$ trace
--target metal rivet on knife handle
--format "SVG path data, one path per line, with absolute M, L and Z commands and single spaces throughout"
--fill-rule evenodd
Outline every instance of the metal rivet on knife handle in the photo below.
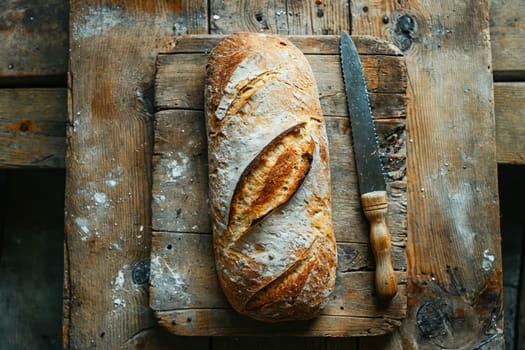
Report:
M 366 193 L 361 196 L 361 202 L 364 213 L 370 224 L 370 240 L 376 264 L 375 282 L 376 292 L 381 299 L 388 299 L 393 297 L 397 292 L 397 283 L 391 260 L 391 244 L 389 228 L 386 224 L 387 202 L 387 195 L 386 191 L 375 191 Z

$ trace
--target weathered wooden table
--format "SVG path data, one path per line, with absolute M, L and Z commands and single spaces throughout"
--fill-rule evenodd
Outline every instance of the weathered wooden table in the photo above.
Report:
M 489 49 L 487 3 L 405 2 L 400 1 L 360 2 L 327 1 L 258 3 L 226 1 L 156 2 L 119 2 L 73 1 L 71 9 L 70 68 L 71 105 L 68 131 L 66 220 L 69 260 L 69 346 L 74 348 L 89 344 L 114 348 L 121 344 L 158 341 L 155 323 L 148 308 L 147 278 L 141 278 L 150 247 L 151 124 L 154 62 L 158 52 L 174 48 L 177 34 L 226 33 L 241 30 L 267 31 L 288 34 L 336 34 L 348 29 L 353 34 L 370 34 L 390 40 L 405 52 L 409 79 L 408 142 L 409 163 L 408 210 L 409 316 L 398 331 L 386 338 L 360 340 L 360 347 L 394 346 L 405 348 L 427 343 L 448 348 L 501 344 L 501 277 L 494 135 L 491 63 Z M 209 347 L 206 340 L 184 338 L 195 347 Z M 214 341 L 222 344 L 235 343 L 236 339 L 222 338 Z
M 152 239 L 150 277 L 150 305 L 162 325 L 174 333 L 182 335 L 256 335 L 275 336 L 289 335 L 337 337 L 384 334 L 399 326 L 406 313 L 407 300 L 406 279 L 406 141 L 407 79 L 404 58 L 399 49 L 387 42 L 368 36 L 354 37 L 365 71 L 389 191 L 389 207 L 387 218 L 391 234 L 393 265 L 398 285 L 398 294 L 388 303 L 380 303 L 373 286 L 374 263 L 370 248 L 368 224 L 362 213 L 360 204 L 339 53 L 339 35 L 291 36 L 289 40 L 305 53 L 317 82 L 320 102 L 326 125 L 330 158 L 334 233 L 337 241 L 338 263 L 335 289 L 328 304 L 319 317 L 311 322 L 290 322 L 273 325 L 256 322 L 233 311 L 222 293 L 215 268 L 208 204 L 208 189 L 207 148 L 204 117 L 204 85 L 208 52 L 225 36 L 211 35 L 186 35 L 180 37 L 172 51 L 159 54 L 156 61 L 153 169 L 152 176 Z
M 310 348 L 411 349 L 434 348 L 500 348 L 502 343 L 502 297 L 495 143 L 494 98 L 498 120 L 498 162 L 523 163 L 523 143 L 519 140 L 520 116 L 508 107 L 525 91 L 519 83 L 496 83 L 493 95 L 492 68 L 500 72 L 496 79 L 508 78 L 508 70 L 523 72 L 522 50 L 507 51 L 507 39 L 496 41 L 492 64 L 489 39 L 488 2 L 418 1 L 255 1 L 75 1 L 70 2 L 70 35 L 69 113 L 67 126 L 66 255 L 64 346 L 70 348 L 136 348 L 159 349 L 175 346 L 197 348 Z M 283 338 L 176 337 L 162 330 L 149 307 L 148 270 L 151 247 L 151 202 L 155 60 L 160 52 L 172 51 L 180 34 L 225 34 L 240 30 L 272 32 L 288 35 L 338 34 L 344 29 L 355 35 L 373 35 L 396 44 L 405 55 L 408 74 L 409 108 L 407 112 L 408 190 L 408 316 L 397 330 L 386 336 L 334 339 Z M 61 167 L 64 161 L 54 134 L 35 139 L 43 153 L 37 155 L 22 136 L 41 130 L 26 123 L 17 124 L 8 119 L 3 132 L 10 137 L 18 129 L 17 139 L 1 138 L 28 147 L 0 155 L 3 167 Z M 34 100 L 48 101 L 52 108 L 65 101 L 65 91 L 0 91 L 0 99 L 14 101 L 14 105 L 23 106 Z M 49 60 L 48 66 L 28 68 L 28 59 L 17 64 L 0 66 L 1 77 L 10 77 L 14 72 L 30 77 L 46 72 L 51 76 L 65 73 L 63 62 Z M 59 123 L 46 112 L 37 121 L 38 126 Z M 494 1 L 493 13 L 509 10 Z M 494 33 L 508 27 L 500 22 L 493 24 Z M 27 15 L 26 25 L 28 29 L 38 14 Z M 519 33 L 519 25 L 510 34 Z

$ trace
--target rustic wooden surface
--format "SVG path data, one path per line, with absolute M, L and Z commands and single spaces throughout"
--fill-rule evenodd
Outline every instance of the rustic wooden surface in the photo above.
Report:
M 69 6 L 67 1 L 59 0 L 36 1 L 20 0 L 3 1 L 0 7 L 0 32 L 2 36 L 0 42 L 0 84 L 52 83 L 52 84 L 63 83 L 67 70 L 68 48 L 68 34 L 67 36 Z
M 286 338 L 282 339 L 282 343 L 265 338 L 213 338 L 211 342 L 208 338 L 179 338 L 171 336 L 165 332 L 160 331 L 151 333 L 145 332 L 141 332 L 136 322 L 129 322 L 123 321 L 127 315 L 131 320 L 142 319 L 147 319 L 144 323 L 153 324 L 154 322 L 148 323 L 151 316 L 148 312 L 144 312 L 142 307 L 135 305 L 143 305 L 145 299 L 141 298 L 137 298 L 137 302 L 128 304 L 134 310 L 129 310 L 126 316 L 116 316 L 113 320 L 121 320 L 115 323 L 117 330 L 113 332 L 104 333 L 104 338 L 111 339 L 108 343 L 115 344 L 120 342 L 125 343 L 127 348 L 159 349 L 167 347 L 171 345 L 176 344 L 183 348 L 200 348 L 207 349 L 211 347 L 228 348 L 252 348 L 257 346 L 262 349 L 287 348 L 298 348 L 297 344 L 302 344 L 306 347 L 319 349 L 356 348 L 358 339 L 342 339 L 337 341 L 321 339 L 317 340 L 299 340 L 295 338 L 290 339 Z M 67 18 L 68 7 L 68 3 L 61 1 L 53 2 L 49 1 L 45 4 L 56 11 L 56 15 L 59 19 L 50 19 L 60 24 L 53 30 L 47 31 L 45 35 L 39 35 L 38 31 L 25 32 L 28 35 L 18 36 L 16 44 L 24 47 L 24 52 L 29 52 L 31 48 L 40 47 L 41 49 L 54 48 L 49 51 L 58 56 L 63 57 L 63 59 L 53 59 L 53 55 L 44 55 L 38 58 L 34 57 L 28 61 L 30 65 L 28 71 L 35 72 L 25 76 L 22 70 L 19 77 L 30 77 L 33 73 L 36 78 L 41 74 L 41 79 L 35 80 L 32 78 L 21 80 L 16 84 L 33 84 L 36 80 L 38 84 L 47 84 L 56 85 L 58 80 L 48 78 L 57 73 L 46 73 L 46 69 L 40 67 L 50 67 L 61 61 L 60 74 L 64 74 L 67 70 L 67 46 L 55 45 L 58 41 L 52 38 L 58 35 L 62 35 L 63 39 L 67 37 L 67 19 L 58 13 L 65 13 Z M 511 53 L 520 52 L 525 46 L 520 43 L 523 38 L 522 34 L 513 36 L 513 40 L 506 40 L 508 35 L 506 31 L 494 31 L 493 23 L 506 23 L 510 25 L 512 30 L 523 30 L 523 26 L 520 24 L 524 17 L 521 0 L 494 0 L 490 2 L 491 6 L 491 11 L 490 15 L 491 23 L 491 40 L 493 48 L 493 56 L 498 58 L 493 67 L 496 69 L 495 76 L 506 77 L 513 80 L 518 79 L 523 80 L 522 69 L 518 67 L 513 71 L 507 67 L 510 67 L 506 58 L 512 58 L 513 55 L 506 55 L 500 50 L 495 49 L 497 43 L 504 40 L 506 41 L 502 48 Z M 175 35 L 181 32 L 190 32 L 196 29 L 199 16 L 204 16 L 202 20 L 207 23 L 209 17 L 211 25 L 216 20 L 212 17 L 213 13 L 208 17 L 205 4 L 203 11 L 173 11 L 173 16 L 174 20 L 169 24 L 173 26 L 173 34 Z M 341 7 L 341 10 L 330 10 L 331 7 L 339 8 L 330 1 L 322 1 L 319 6 L 323 10 L 325 18 L 331 17 L 335 19 L 328 21 L 322 32 L 338 34 L 339 33 L 331 28 L 340 28 L 348 30 L 350 24 L 348 20 L 349 11 L 347 7 Z M 96 10 L 91 13 L 96 17 L 98 8 L 105 8 L 105 15 L 98 13 L 99 20 L 105 23 L 103 19 L 113 20 L 110 8 L 118 12 L 118 6 L 125 5 L 124 11 L 127 12 L 131 7 L 132 12 L 141 11 L 138 6 L 133 5 L 129 6 L 130 2 L 120 3 L 116 6 L 105 6 L 99 2 L 93 2 L 86 3 L 86 8 L 90 7 Z M 129 43 L 135 43 L 135 41 L 128 38 L 125 44 L 119 40 L 123 36 L 122 32 L 130 28 L 133 23 L 127 23 L 127 28 L 119 28 L 120 35 L 118 39 L 114 36 L 112 40 L 116 40 L 113 45 L 105 44 L 99 46 L 99 42 L 90 44 L 89 50 L 82 52 L 89 55 L 84 58 L 89 57 L 99 49 L 103 51 L 106 58 L 109 51 L 103 49 L 109 47 L 117 46 L 122 48 Z M 109 288 L 99 281 L 101 280 L 95 280 L 92 286 L 86 282 L 83 283 L 87 287 L 86 300 L 92 300 L 98 298 L 108 298 Z M 95 320 L 88 321 L 87 312 L 87 308 L 93 307 L 88 303 L 83 311 L 83 315 L 78 318 L 73 318 L 77 330 L 73 334 L 80 332 L 79 328 L 84 327 L 89 328 L 88 333 L 92 332 L 97 321 L 99 321 L 101 316 L 94 316 Z M 11 78 L 5 79 L 7 77 L 11 77 L 18 72 L 19 65 L 13 66 L 14 69 L 5 71 L 5 67 L 9 67 L 9 57 L 2 56 L 0 60 L 0 65 L 3 70 L 0 78 L 0 82 L 4 87 Z M 403 348 L 403 340 L 406 339 L 397 335 L 390 338 L 376 337 L 375 340 L 378 344 L 378 348 L 387 347 L 390 342 L 397 346 L 392 348 Z M 256 14 L 249 7 L 233 20 L 241 23 L 244 21 L 246 28 L 252 23 L 258 22 Z M 406 7 L 402 13 L 409 12 L 415 11 L 420 19 L 418 23 L 430 20 L 430 12 L 420 11 L 415 5 L 413 10 Z M 12 6 L 16 1 L 11 1 L 10 3 L 11 8 L 25 8 L 29 6 L 37 7 L 36 3 L 31 3 L 27 1 L 18 1 L 20 5 Z M 433 348 L 428 339 L 423 339 L 415 338 L 414 341 L 418 343 L 420 348 Z M 280 27 L 279 31 L 286 34 L 288 33 L 288 21 L 281 17 Z M 9 45 L 13 41 L 0 40 L 0 52 L 4 53 L 13 52 L 4 49 L 5 45 Z M 502 11 L 494 11 L 495 5 L 501 8 L 508 8 L 510 16 L 506 15 L 506 19 L 501 17 Z M 363 6 L 368 6 L 370 10 L 382 5 L 377 1 L 373 1 L 365 4 L 357 4 Z M 442 24 L 447 24 L 446 20 L 441 22 L 442 16 L 433 22 L 433 28 L 437 30 L 438 26 Z M 299 13 L 292 18 L 295 24 L 298 16 L 308 24 L 308 16 L 303 16 L 299 11 L 295 11 Z M 448 6 L 450 15 L 452 14 L 457 4 L 452 2 L 447 2 L 443 6 Z M 394 26 L 394 16 L 388 16 L 389 23 L 383 27 L 385 31 L 392 26 Z M 9 36 L 15 28 L 23 28 L 20 26 L 12 26 L 10 31 L 2 31 L 1 35 L 3 39 L 5 35 Z M 75 273 L 82 273 L 86 268 L 90 268 L 89 263 L 82 266 L 77 265 L 78 269 Z M 105 274 L 106 268 L 98 264 L 92 268 L 96 268 L 100 273 Z M 134 332 L 140 333 L 126 342 L 125 336 Z M 267 2 L 258 2 L 260 10 L 268 8 Z M 294 8 L 305 4 L 312 5 L 307 2 L 297 3 L 295 2 L 289 7 Z M 476 164 L 484 164 L 485 159 L 482 157 L 475 159 Z M 413 36 L 420 41 L 425 36 L 418 34 L 417 30 Z M 145 29 L 138 30 L 140 34 L 149 32 L 153 25 Z M 100 311 L 100 307 L 94 307 L 90 309 L 92 314 Z M 114 269 L 114 261 L 110 258 L 107 265 Z M 474 209 L 470 215 L 472 218 L 480 216 Z M 102 254 L 100 250 L 94 249 L 93 254 L 105 255 L 105 250 Z M 511 101 L 519 108 L 523 109 L 520 105 L 518 100 Z M 458 47 L 463 48 L 465 44 L 463 41 L 458 41 Z M 111 312 L 101 311 L 106 316 L 111 318 Z M 430 222 L 426 219 L 420 223 L 421 227 L 425 228 L 425 222 Z M 150 42 L 146 45 L 143 45 L 144 50 L 154 44 Z M 447 38 L 450 33 L 443 31 L 442 37 Z M 287 10 L 286 5 L 282 5 L 279 11 Z M 302 30 L 311 30 L 312 26 L 305 26 Z M 26 60 L 25 56 L 19 56 L 16 60 Z M 309 13 L 318 17 L 317 10 L 314 12 L 310 11 Z M 466 34 L 462 32 L 456 32 L 455 35 L 461 36 Z M 127 18 L 124 13 L 120 12 L 120 18 Z M 295 32 L 291 31 L 290 34 L 302 34 L 302 31 Z M 251 2 L 245 1 L 246 6 L 253 6 Z M 182 10 L 189 5 L 182 3 L 181 6 Z M 443 27 L 443 29 L 454 30 L 458 28 Z M 141 37 L 133 32 L 127 35 Z M 477 9 L 480 4 L 474 4 L 472 8 Z M 385 11 L 386 15 L 398 12 Z M 525 61 L 519 59 L 522 55 L 518 55 L 518 59 L 518 63 Z M 412 235 L 417 235 L 420 230 L 416 230 Z M 467 13 L 463 17 L 468 18 L 471 13 Z M 32 210 L 39 210 L 39 206 L 35 206 Z M 106 300 L 104 304 L 105 308 L 109 305 Z M 130 62 L 129 58 L 126 58 L 125 64 Z M 429 50 L 438 50 L 435 46 Z M 36 235 L 40 234 L 39 230 L 34 232 Z M 104 344 L 99 344 L 99 348 L 103 348 Z M 129 327 L 127 331 L 121 330 L 126 327 Z M 410 35 L 409 26 L 406 33 Z M 505 72 L 510 74 L 497 74 L 501 72 Z M 230 1 L 226 1 L 226 6 L 233 6 L 228 5 Z M 221 2 L 217 2 L 216 6 L 220 6 Z M 495 87 L 495 93 L 497 93 L 497 83 Z M 131 212 L 127 211 L 123 215 L 127 215 Z M 421 50 L 421 44 L 416 49 Z M 123 104 L 117 104 L 121 109 Z M 272 2 L 272 6 L 279 7 Z M 346 18 L 341 21 L 337 18 Z M 273 32 L 278 30 L 272 27 Z M 79 47 L 75 48 L 78 54 Z M 83 348 L 89 346 L 88 342 Z M 409 4 L 402 1 L 401 4 Z M 402 34 L 403 28 L 399 28 Z M 105 278 L 108 282 L 111 278 Z M 102 291 L 98 292 L 102 285 Z M 148 334 L 154 334 L 154 336 L 148 336 Z M 80 9 L 80 4 L 76 6 Z M 126 107 L 127 112 L 130 107 Z M 417 294 L 417 290 L 412 292 Z M 285 3 L 279 1 L 276 3 Z M 339 2 L 333 1 L 339 5 Z M 473 31 L 467 30 L 467 33 Z M 111 40 L 106 37 L 105 40 Z M 423 115 L 429 115 L 429 112 Z M 77 9 L 77 13 L 81 10 Z M 61 52 L 60 56 L 57 52 Z M 521 315 L 525 315 L 524 311 Z M 394 7 L 388 3 L 389 6 Z M 286 15 L 290 16 L 287 12 Z M 498 56 L 495 55 L 502 53 Z M 127 45 L 133 47 L 133 45 Z
M 65 76 L 67 72 L 69 2 L 54 0 L 41 4 L 24 0 L 10 0 L 9 5 L 0 9 L 0 22 L 4 23 L 0 45 L 0 86 L 55 85 L 65 83 Z M 499 81 L 494 85 L 497 135 L 501 135 L 500 130 L 504 130 L 505 137 L 497 137 L 498 148 L 497 159 L 498 163 L 525 164 L 523 142 L 508 142 L 507 140 L 521 140 L 523 133 L 523 119 L 510 119 L 500 115 L 500 110 L 515 111 L 523 110 L 522 103 L 523 89 L 519 86 L 512 92 L 520 98 L 505 100 L 504 106 L 497 102 L 500 94 L 500 80 L 525 80 L 525 60 L 523 60 L 525 47 L 524 5 L 521 0 L 490 0 L 490 30 L 492 49 L 494 77 Z M 236 29 L 245 30 L 299 34 L 336 34 L 343 30 L 349 30 L 349 14 L 348 5 L 343 1 L 332 1 L 318 4 L 314 2 L 301 4 L 290 4 L 288 8 L 280 2 L 272 3 L 243 1 L 245 2 L 214 2 L 210 19 L 213 33 L 228 33 Z M 54 155 L 48 159 L 54 159 L 52 163 L 46 162 L 40 163 L 42 167 L 64 167 L 65 148 L 57 148 L 58 142 L 41 142 L 39 148 L 41 154 Z M 198 23 L 199 12 L 195 9 L 177 15 L 173 28 L 175 35 L 188 32 L 192 23 Z M 63 104 L 63 92 L 57 89 L 55 94 L 49 94 L 46 100 L 48 104 Z M 38 167 L 31 157 L 17 158 L 16 167 Z M 55 123 L 54 135 L 64 134 L 61 124 Z M 39 103 L 33 103 L 31 106 L 38 111 Z M 296 28 L 301 22 L 305 29 L 300 30 Z M 245 13 L 253 15 L 239 16 L 238 13 Z M 303 15 L 302 11 L 306 11 L 310 17 Z M 296 26 L 289 30 L 288 25 Z
M 0 90 L 0 124 L 0 146 L 7 151 L 0 155 L 0 168 L 64 168 L 66 145 L 65 137 L 66 111 L 66 90 L 61 88 L 34 88 L 28 89 L 20 88 Z M 521 106 L 525 98 L 525 83 L 519 82 L 496 82 L 494 86 L 497 150 L 497 163 L 518 164 L 525 164 L 525 143 L 524 114 L 525 109 Z M 26 120 L 41 124 L 37 129 L 28 129 L 21 132 L 20 127 L 25 130 Z M 169 91 L 169 86 L 165 86 L 163 91 Z M 375 113 L 382 113 L 377 108 Z M 162 102 L 158 102 L 161 109 Z M 35 125 L 29 122 L 28 126 Z
M 347 1 L 251 1 L 247 0 L 239 1 L 229 1 L 209 0 L 211 16 L 210 32 L 214 34 L 226 34 L 241 31 L 276 33 L 287 35 L 318 35 L 335 34 L 350 30 L 350 21 Z
M 53 29 L 44 31 L 40 28 L 32 31 L 25 31 L 23 25 L 10 25 L 10 30 L 0 30 L 0 68 L 1 66 L 0 87 L 33 86 L 47 86 L 56 87 L 58 83 L 65 88 L 65 74 L 67 70 L 67 53 L 68 16 L 69 3 L 65 1 L 49 1 L 43 2 L 20 0 L 12 0 L 0 10 L 0 23 L 5 18 L 6 8 L 15 9 L 15 14 L 19 19 L 24 18 L 24 13 L 29 8 L 34 13 L 45 12 L 54 14 L 45 23 L 37 22 L 42 27 L 51 22 L 56 24 Z M 523 50 L 523 21 L 525 17 L 522 0 L 491 0 L 490 5 L 491 39 L 494 62 L 494 75 L 498 80 L 523 81 L 523 69 L 518 65 L 525 62 L 521 59 Z M 258 347 L 262 349 L 288 348 L 335 349 L 354 349 L 359 339 L 341 339 L 336 342 L 328 339 L 308 339 L 286 338 L 274 340 L 270 338 L 214 338 L 210 341 L 207 337 L 197 338 L 176 338 L 161 330 L 152 337 L 147 337 L 144 331 L 127 343 L 127 348 L 160 349 L 176 344 L 183 348 L 253 348 Z M 339 27 L 349 30 L 348 8 L 339 5 L 339 1 L 323 1 L 319 7 L 324 10 L 325 19 L 332 15 L 333 20 L 327 21 L 323 32 L 338 34 L 333 28 Z M 278 6 L 271 2 L 260 1 L 256 2 L 244 1 L 245 5 L 242 16 L 237 16 L 232 20 L 245 23 L 243 29 L 258 22 L 255 11 L 251 10 L 255 2 L 260 10 Z M 4 40 L 4 38 L 12 38 L 12 33 L 16 30 L 24 32 L 16 38 L 16 50 L 27 53 L 36 48 L 52 53 L 39 56 L 33 54 L 29 60 L 27 56 L 8 55 L 16 51 L 10 51 L 4 48 L 14 44 L 12 40 Z M 196 14 L 178 13 L 173 17 L 180 20 L 175 21 L 174 34 L 186 30 L 192 30 L 193 26 L 180 25 L 191 22 L 186 19 L 198 17 L 199 13 Z M 32 205 L 30 201 L 23 200 L 24 206 L 28 211 L 38 211 L 51 204 L 48 202 Z M 17 63 L 12 70 L 6 69 L 14 56 L 17 61 L 25 62 L 29 74 L 25 74 Z M 505 102 L 513 104 L 515 110 L 523 110 L 523 98 Z M 515 329 L 521 332 L 521 347 L 523 347 L 524 323 L 525 317 L 521 316 L 521 325 Z M 46 259 L 42 258 L 48 269 L 55 269 L 55 274 L 63 274 Z M 32 237 L 39 237 L 45 233 L 40 226 L 32 232 Z M 287 20 L 281 17 L 281 33 L 287 33 Z M 24 230 L 23 226 L 15 226 L 13 235 L 22 235 Z M 308 2 L 294 3 L 289 8 L 296 8 L 300 6 L 314 6 Z M 384 348 L 390 339 L 380 337 L 376 341 Z M 509 26 L 509 30 L 495 30 L 494 27 L 499 23 Z M 495 108 L 499 108 L 497 98 L 499 83 L 495 83 Z M 104 335 L 108 337 L 123 337 L 121 331 Z M 394 341 L 398 348 L 402 348 L 401 337 L 395 337 Z M 379 3 L 375 1 L 362 5 L 373 9 Z M 514 166 L 510 171 L 518 174 L 522 166 Z M 62 67 L 52 72 L 45 67 L 57 67 L 57 62 Z M 433 346 L 418 340 L 421 348 Z M 3 205 L 14 205 L 11 201 L 7 202 L 3 196 Z M 203 20 L 209 20 L 213 25 L 214 20 L 211 15 Z M 56 295 L 49 293 L 49 300 L 54 300 Z M 61 44 L 57 37 L 62 37 L 65 44 Z M 525 315 L 525 311 L 523 302 L 521 315 Z M 451 14 L 454 9 L 454 4 L 450 4 Z M 339 8 L 341 6 L 341 10 L 330 10 L 331 7 Z M 428 19 L 431 15 L 427 13 L 422 16 Z M 95 293 L 96 288 L 91 288 L 89 293 Z M 61 190 L 55 184 L 53 188 L 57 191 Z M 517 64 L 511 69 L 512 60 Z M 520 202 L 515 202 L 516 207 L 520 208 Z M 141 307 L 130 313 L 140 312 Z M 317 16 L 317 10 L 309 13 Z M 307 18 L 299 13 L 296 17 Z M 520 123 L 513 128 L 519 130 Z M 147 313 L 142 313 L 143 317 L 149 317 Z M 282 4 L 279 11 L 285 11 Z M 36 20 L 40 21 L 42 17 L 36 16 Z M 393 25 L 391 16 L 388 23 Z M 233 6 L 227 1 L 225 6 Z M 307 24 L 313 18 L 305 20 Z M 513 31 L 518 35 L 509 35 Z M 338 17 L 347 19 L 339 21 Z M 506 44 L 498 44 L 504 40 Z M 51 288 L 47 285 L 41 288 Z M 525 295 L 520 299 L 525 301 Z M 498 156 L 498 163 L 502 160 Z M 0 173 L 7 172 L 3 169 Z M 26 166 L 20 163 L 20 167 Z M 27 271 L 28 276 L 32 273 Z M 386 24 L 385 29 L 389 28 Z
M 0 150 L 0 168 L 64 168 L 65 146 L 65 127 L 67 112 L 66 97 L 68 92 L 63 88 L 20 88 L 16 89 L 0 89 Z
M 494 75 L 496 80 L 525 80 L 525 61 L 523 58 L 525 54 L 525 2 L 518 0 L 489 0 L 490 16 L 490 31 L 491 39 Z
M 66 306 L 64 344 L 66 348 L 77 349 L 89 347 L 109 349 L 130 348 L 164 348 L 166 337 L 157 338 L 160 331 L 148 306 L 148 276 L 150 241 L 150 190 L 152 94 L 154 63 L 157 52 L 169 49 L 176 25 L 182 23 L 187 33 L 207 33 L 207 2 L 139 1 L 84 1 L 71 1 L 70 26 L 70 105 L 67 133 L 68 149 L 66 159 L 67 179 L 66 183 L 65 222 L 68 268 L 66 283 Z M 162 338 L 164 345 L 158 343 Z
M 488 11 L 488 1 L 443 2 L 425 1 L 356 1 L 351 9 L 354 32 L 379 35 L 395 42 L 406 54 L 411 103 L 407 115 L 408 145 L 409 206 L 408 210 L 409 232 L 407 249 L 408 259 L 409 316 L 403 323 L 399 331 L 381 340 L 365 340 L 360 348 L 381 349 L 471 348 L 498 349 L 503 346 L 502 279 L 498 211 L 497 174 L 494 141 L 495 130 L 493 113 L 492 70 L 490 58 Z M 385 24 L 384 16 L 392 20 Z
M 218 350 L 245 349 L 254 349 L 269 350 L 276 349 L 299 350 L 307 349 L 310 350 L 342 350 L 357 349 L 357 338 L 336 338 L 286 337 L 238 337 L 234 338 L 226 337 L 213 337 L 210 348 Z
M 496 139 L 497 159 L 499 163 L 518 164 L 525 165 L 525 109 L 523 105 L 525 98 L 525 82 L 509 82 L 505 83 L 501 82 L 495 84 L 494 95 L 496 126 Z
M 185 335 L 272 335 L 295 334 L 315 336 L 348 336 L 381 334 L 398 326 L 406 308 L 406 292 L 404 283 L 406 223 L 405 135 L 406 95 L 406 69 L 401 54 L 396 48 L 368 37 L 354 39 L 360 50 L 371 94 L 372 105 L 378 124 L 380 143 L 385 156 L 384 163 L 389 175 L 388 182 L 390 194 L 388 219 L 394 247 L 394 264 L 400 286 L 398 294 L 388 306 L 378 305 L 373 286 L 374 261 L 370 253 L 367 222 L 363 217 L 360 205 L 339 55 L 339 36 L 292 37 L 292 41 L 305 52 L 318 83 L 321 106 L 326 119 L 332 176 L 334 225 L 340 259 L 338 267 L 338 282 L 330 303 L 317 321 L 269 325 L 252 321 L 239 315 L 230 308 L 220 289 L 214 268 L 210 220 L 208 216 L 207 154 L 204 125 L 203 100 L 206 54 L 222 37 L 207 36 L 181 38 L 172 52 L 158 56 L 155 90 L 155 106 L 163 110 L 155 113 L 152 204 L 153 236 L 152 240 L 150 304 L 163 325 L 175 333 Z M 176 282 L 184 283 L 183 290 L 176 289 Z

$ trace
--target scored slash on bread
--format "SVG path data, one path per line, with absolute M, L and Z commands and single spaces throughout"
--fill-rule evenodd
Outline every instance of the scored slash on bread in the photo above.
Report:
M 303 182 L 310 169 L 315 144 L 312 138 L 305 135 L 305 123 L 301 123 L 286 130 L 271 141 L 244 170 L 236 187 L 232 198 L 226 240 L 229 235 L 233 236 L 233 241 L 236 242 L 253 227 L 262 221 L 267 215 L 287 202 Z
M 269 322 L 310 319 L 319 315 L 334 288 L 337 259 L 332 221 L 327 138 L 316 85 L 311 69 L 303 53 L 282 36 L 251 33 L 237 33 L 224 38 L 209 54 L 205 95 L 206 124 L 208 140 L 209 190 L 216 268 L 219 281 L 226 297 L 235 310 L 258 320 Z

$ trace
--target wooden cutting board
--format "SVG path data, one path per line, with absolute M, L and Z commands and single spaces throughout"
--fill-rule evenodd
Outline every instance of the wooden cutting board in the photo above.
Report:
M 361 212 L 346 103 L 340 64 L 338 36 L 306 36 L 290 38 L 305 54 L 311 65 L 317 81 L 322 109 L 325 116 L 329 142 L 332 184 L 333 219 L 338 248 L 338 262 L 336 288 L 328 305 L 317 319 L 308 321 L 265 324 L 238 314 L 230 307 L 219 286 L 215 271 L 210 220 L 208 212 L 207 152 L 203 106 L 203 94 L 207 54 L 223 36 L 179 36 L 168 53 L 158 54 L 155 85 L 154 146 L 152 188 L 152 239 L 150 287 L 150 305 L 161 324 L 175 334 L 200 336 L 219 335 L 237 336 L 242 335 L 358 336 L 383 334 L 399 326 L 406 313 L 406 258 L 405 249 L 407 224 L 406 215 L 406 134 L 405 129 L 407 76 L 403 56 L 396 47 L 372 37 L 354 37 L 364 67 L 385 168 L 389 195 L 388 224 L 392 235 L 393 263 L 398 281 L 398 294 L 387 304 L 380 304 L 375 295 L 373 279 L 375 266 L 369 243 L 368 223 Z

